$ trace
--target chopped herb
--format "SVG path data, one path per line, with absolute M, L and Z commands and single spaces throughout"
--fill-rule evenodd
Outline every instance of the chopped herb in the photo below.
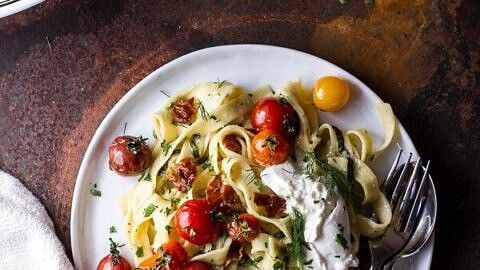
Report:
M 315 203 L 313 204 L 317 204 L 321 201 L 319 200 L 314 200 L 313 202 Z
M 144 210 L 144 217 L 149 217 L 158 207 L 158 206 L 153 204 L 153 203 L 149 204 Z
M 167 156 L 168 152 L 170 151 L 171 145 L 171 144 L 167 142 L 164 139 L 161 144 L 162 151 L 165 156 Z
M 102 194 L 100 190 L 98 188 L 97 190 L 97 185 L 96 182 L 90 190 L 90 194 L 94 196 L 101 197 Z
M 283 129 L 286 130 L 288 134 L 295 134 L 297 131 L 298 125 L 298 121 L 294 118 L 293 118 L 286 114 L 287 115 L 284 115 L 282 122 Z
M 137 247 L 136 251 L 135 253 L 137 257 L 142 257 L 144 256 L 143 247 Z
M 217 78 L 217 88 L 221 88 L 222 86 L 226 81 L 227 80 L 224 80 L 220 82 L 219 82 Z
M 245 256 L 239 261 L 239 265 L 242 266 L 255 266 L 260 262 L 263 260 L 263 256 L 259 256 L 253 259 L 247 256 Z
M 127 127 L 128 122 L 125 122 L 124 125 L 123 131 L 123 135 L 125 135 Z
M 372 161 L 373 161 L 373 160 L 375 157 L 374 153 L 373 156 L 372 154 L 369 160 Z
M 346 239 L 344 238 L 343 234 L 344 228 L 342 224 L 338 223 L 337 222 L 337 226 L 339 230 L 340 231 L 336 234 L 336 238 L 335 240 L 343 249 L 347 249 L 348 247 L 348 243 Z
M 292 243 L 288 244 L 287 251 L 295 257 L 297 264 L 298 269 L 303 270 L 306 262 L 305 253 L 305 249 L 310 249 L 310 248 L 305 240 L 304 236 L 305 226 L 305 221 L 303 215 L 298 208 L 293 207 L 293 212 L 290 216 L 289 221 L 289 228 L 292 240 Z
M 340 258 L 340 255 L 336 255 L 333 257 L 337 258 Z
M 137 181 L 139 182 L 144 178 L 146 171 L 143 171 L 141 175 Z
M 115 226 L 111 226 L 110 228 L 109 226 L 109 230 L 110 234 L 118 232 L 117 231 L 117 230 Z
M 194 158 L 198 160 L 200 157 L 199 150 L 199 146 L 198 148 L 197 142 L 200 138 L 201 137 L 200 134 L 196 133 L 192 135 L 190 139 L 189 145 L 192 151 Z
M 162 90 L 160 90 L 160 92 L 169 98 L 170 98 L 170 95 L 168 94 Z
M 150 173 L 147 173 L 146 177 L 142 180 L 150 182 L 152 181 L 152 177 L 151 177 Z
M 263 147 L 268 147 L 272 153 L 274 153 L 276 146 L 279 145 L 279 142 L 275 135 L 271 135 L 271 136 L 266 137 L 265 142 L 262 146 Z
M 165 227 L 165 231 L 166 230 L 169 235 L 172 228 L 172 226 L 168 225 L 166 225 Z
M 209 162 L 205 162 L 202 166 L 203 169 L 208 169 L 210 171 L 214 171 L 213 165 Z
M 171 209 L 173 208 L 167 207 L 165 209 L 165 215 L 167 216 L 171 214 L 173 210 Z
M 226 216 L 221 212 L 213 211 L 212 210 L 209 214 L 211 223 L 220 222 L 229 222 L 230 220 L 230 218 Z
M 279 270 L 283 269 L 283 264 L 280 262 L 276 262 L 273 266 L 273 270 Z
M 155 131 L 155 129 L 153 129 L 152 133 L 154 138 L 157 139 L 157 135 Z
M 283 97 L 280 97 L 278 100 L 278 103 L 283 105 L 288 104 L 290 103 L 288 101 L 287 98 Z

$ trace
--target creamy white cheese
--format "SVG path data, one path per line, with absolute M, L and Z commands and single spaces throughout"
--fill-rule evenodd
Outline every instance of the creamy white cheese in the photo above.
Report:
M 269 187 L 278 195 L 287 200 L 287 210 L 291 211 L 293 207 L 297 207 L 303 214 L 305 219 L 305 240 L 310 244 L 311 250 L 307 250 L 307 261 L 313 259 L 312 265 L 309 265 L 314 269 L 339 270 L 358 265 L 358 259 L 351 251 L 349 222 L 347 209 L 344 199 L 333 192 L 329 192 L 323 183 L 309 179 L 306 175 L 297 173 L 302 165 L 288 161 L 282 164 L 269 167 L 262 172 L 261 176 L 263 183 Z M 348 249 L 344 249 L 336 240 L 337 234 L 342 234 L 340 227 L 343 227 L 343 238 L 347 240 Z

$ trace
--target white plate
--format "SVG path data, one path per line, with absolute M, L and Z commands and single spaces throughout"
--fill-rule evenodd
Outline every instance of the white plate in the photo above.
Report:
M 161 67 L 141 81 L 120 100 L 107 115 L 97 130 L 88 148 L 80 168 L 73 197 L 71 223 L 71 239 L 74 262 L 77 269 L 95 269 L 99 260 L 108 253 L 109 237 L 120 243 L 125 243 L 122 217 L 116 205 L 117 198 L 137 183 L 137 177 L 124 178 L 114 173 L 108 169 L 107 150 L 110 143 L 116 136 L 123 134 L 124 123 L 128 122 L 126 134 L 152 138 L 151 116 L 165 103 L 167 98 L 160 90 L 172 94 L 192 84 L 205 81 L 228 80 L 250 89 L 266 84 L 277 87 L 289 80 L 302 79 L 304 85 L 312 87 L 315 80 L 321 76 L 334 75 L 347 79 L 352 89 L 351 100 L 347 107 L 337 113 L 321 113 L 321 121 L 333 123 L 343 129 L 366 128 L 374 137 L 374 146 L 380 145 L 383 138 L 383 129 L 375 107 L 380 98 L 364 84 L 346 71 L 320 58 L 294 50 L 272 46 L 256 45 L 232 45 L 203 49 L 181 57 Z M 433 247 L 430 243 L 421 253 L 405 262 L 404 269 L 411 263 L 413 269 L 429 269 Z M 392 147 L 373 163 L 372 167 L 380 179 L 384 179 L 386 172 L 385 164 L 391 164 L 396 150 Z M 399 124 L 400 134 L 399 144 L 402 148 L 417 155 L 416 149 L 403 127 Z M 89 191 L 95 182 L 102 193 L 101 197 L 93 197 Z M 121 250 L 123 256 L 132 261 L 131 252 L 124 246 Z M 119 232 L 111 235 L 108 228 L 113 225 Z
M 0 18 L 8 16 L 22 11 L 40 3 L 44 1 L 45 0 L 14 0 L 8 4 L 1 4 L 0 2 Z

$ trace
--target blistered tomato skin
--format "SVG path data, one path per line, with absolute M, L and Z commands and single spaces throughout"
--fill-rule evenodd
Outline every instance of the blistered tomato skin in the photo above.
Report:
M 207 201 L 206 199 L 192 199 L 183 203 L 178 209 L 174 218 L 174 223 L 176 231 L 182 238 L 192 243 L 199 245 L 204 245 L 215 241 L 220 235 L 222 228 L 222 224 L 211 219 L 211 214 L 213 209 Z
M 278 98 L 272 97 L 268 97 L 257 102 L 251 112 L 251 122 L 253 127 L 258 131 L 269 129 L 273 130 L 281 134 L 286 140 L 291 141 L 299 134 L 300 125 L 299 116 L 287 99 L 283 97 Z
M 256 238 L 259 233 L 260 226 L 258 220 L 255 216 L 246 213 L 242 213 L 228 225 L 228 232 L 231 238 L 235 241 L 240 243 L 244 243 L 252 241 Z
M 347 81 L 340 78 L 331 76 L 319 78 L 315 84 L 313 94 L 313 100 L 316 107 L 322 111 L 331 112 L 337 111 L 343 108 L 348 102 L 350 98 L 350 88 Z
M 119 136 L 112 142 L 109 148 L 109 165 L 110 169 L 122 175 L 126 175 L 126 176 L 139 174 L 145 170 L 150 164 L 152 158 L 151 151 L 145 141 L 142 137 L 126 136 Z

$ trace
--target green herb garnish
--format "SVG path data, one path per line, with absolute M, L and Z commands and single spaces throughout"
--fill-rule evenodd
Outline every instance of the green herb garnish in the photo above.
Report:
M 327 188 L 331 189 L 336 188 L 338 191 L 344 198 L 349 199 L 356 205 L 360 204 L 362 200 L 362 196 L 359 192 L 355 190 L 353 182 L 349 180 L 347 175 L 343 172 L 335 167 L 331 165 L 326 161 L 317 160 L 317 164 L 319 165 L 321 175 L 325 177 L 326 183 Z
M 94 196 L 101 197 L 102 194 L 100 190 L 98 188 L 97 190 L 97 185 L 96 182 L 90 190 L 90 194 Z
M 144 217 L 149 217 L 158 207 L 158 206 L 153 204 L 153 203 L 149 204 L 144 210 Z
M 208 169 L 210 171 L 214 171 L 213 165 L 209 162 L 205 162 L 202 166 L 203 169 Z
M 310 248 L 305 240 L 304 236 L 305 226 L 305 221 L 303 215 L 298 208 L 294 207 L 289 219 L 289 228 L 292 240 L 292 241 L 287 247 L 287 251 L 295 257 L 297 264 L 298 269 L 303 270 L 306 262 L 305 253 L 305 249 L 311 250 Z
M 137 257 L 142 257 L 144 256 L 143 247 L 137 247 L 136 251 L 135 253 Z
M 162 140 L 161 146 L 163 154 L 166 156 L 170 150 L 171 146 L 172 145 L 164 140 L 163 142 Z
M 192 151 L 194 158 L 198 160 L 200 157 L 199 150 L 199 146 L 198 148 L 197 142 L 200 138 L 201 137 L 200 134 L 196 133 L 192 135 L 190 139 L 189 145 Z
M 346 239 L 344 238 L 343 234 L 344 228 L 342 224 L 337 223 L 337 224 L 339 231 L 336 235 L 336 239 L 335 240 L 343 249 L 347 249 L 348 247 L 348 243 Z
M 166 230 L 169 235 L 172 228 L 172 226 L 168 225 L 166 225 L 165 227 L 165 231 Z
M 110 234 L 118 232 L 117 231 L 117 230 L 115 226 L 111 226 L 110 228 L 109 226 L 109 230 Z
M 210 114 L 205 108 L 202 102 L 200 101 L 198 101 L 199 105 L 198 104 L 198 109 L 200 112 L 201 117 L 205 120 L 211 119 L 216 120 L 217 120 L 216 116 Z

